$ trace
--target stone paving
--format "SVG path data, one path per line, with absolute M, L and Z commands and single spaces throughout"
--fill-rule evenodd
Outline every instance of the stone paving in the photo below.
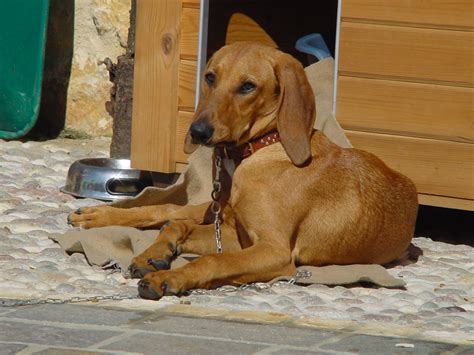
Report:
M 302 327 L 289 322 L 268 323 L 264 324 L 237 319 L 228 319 L 217 317 L 204 318 L 192 317 L 167 311 L 125 310 L 116 308 L 78 305 L 41 305 L 0 309 L 0 354 L 7 354 L 58 354 L 223 354 L 338 354 L 351 353 L 374 354 L 472 354 L 473 348 L 468 346 L 432 341 L 391 337 L 372 336 L 350 331 Z
M 328 326 L 343 330 L 359 328 L 369 334 L 391 335 L 467 345 L 474 344 L 474 248 L 464 245 L 454 245 L 433 241 L 425 237 L 416 237 L 413 242 L 425 252 L 417 263 L 388 269 L 392 275 L 403 278 L 407 282 L 406 290 L 396 290 L 355 287 L 351 288 L 316 285 L 305 287 L 281 283 L 270 288 L 256 287 L 241 289 L 226 287 L 216 290 L 194 293 L 187 297 L 166 297 L 158 302 L 139 300 L 115 302 L 114 306 L 128 309 L 139 306 L 143 309 L 172 306 L 199 307 L 201 316 L 218 312 L 257 312 L 259 320 L 265 314 L 280 314 L 289 317 L 299 325 Z M 136 280 L 128 280 L 116 271 L 90 267 L 82 255 L 67 256 L 58 246 L 48 239 L 48 233 L 65 232 L 69 227 L 66 223 L 66 215 L 77 207 L 95 205 L 97 201 L 89 199 L 76 199 L 58 191 L 64 185 L 67 171 L 71 163 L 80 158 L 107 156 L 110 140 L 101 138 L 93 140 L 56 140 L 41 142 L 0 141 L 0 305 L 12 305 L 18 300 L 45 300 L 49 298 L 68 300 L 74 297 L 100 297 L 118 295 L 136 297 Z M 15 309 L 4 306 L 0 311 Z
M 48 297 L 65 298 L 76 296 L 99 296 L 114 294 L 118 292 L 135 292 L 136 281 L 126 280 L 118 273 L 114 273 L 89 266 L 84 256 L 77 254 L 69 257 L 53 242 L 48 238 L 48 234 L 62 232 L 69 228 L 66 222 L 66 217 L 69 212 L 82 206 L 98 204 L 96 200 L 88 199 L 78 199 L 60 192 L 59 188 L 64 186 L 68 168 L 75 160 L 88 157 L 107 157 L 110 139 L 99 139 L 87 141 L 73 140 L 61 140 L 38 142 L 0 141 L 0 298 L 44 299 Z

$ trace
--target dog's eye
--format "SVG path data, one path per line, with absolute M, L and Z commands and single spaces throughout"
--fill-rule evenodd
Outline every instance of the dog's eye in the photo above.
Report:
M 214 73 L 209 73 L 205 74 L 205 80 L 208 85 L 211 86 L 214 84 L 216 77 Z
M 248 81 L 244 83 L 239 87 L 238 92 L 241 94 L 247 94 L 255 90 L 256 89 L 256 85 L 253 83 Z

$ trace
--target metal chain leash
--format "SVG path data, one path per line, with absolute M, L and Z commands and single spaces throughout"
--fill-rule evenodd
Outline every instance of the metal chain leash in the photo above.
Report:
M 272 284 L 268 283 L 259 282 L 255 283 L 243 284 L 237 287 L 237 286 L 226 285 L 218 288 L 216 290 L 198 289 L 191 290 L 189 293 L 193 295 L 211 295 L 216 292 L 229 293 L 236 292 L 242 290 L 250 290 L 260 292 L 272 288 L 272 286 L 283 285 L 293 285 L 301 279 L 306 279 L 311 277 L 312 273 L 307 270 L 298 270 L 294 277 L 293 277 L 287 281 L 278 281 Z
M 92 302 L 97 302 L 105 300 L 118 300 L 135 299 L 139 299 L 138 293 L 134 295 L 126 294 L 119 293 L 117 294 L 101 296 L 77 297 L 77 296 L 65 299 L 50 298 L 42 299 L 21 300 L 15 299 L 0 298 L 0 307 L 12 307 L 33 305 L 50 304 L 65 304 L 69 303 Z
M 0 308 L 5 307 L 15 307 L 48 304 L 62 304 L 88 302 L 97 302 L 107 300 L 116 300 L 139 299 L 138 294 L 127 294 L 120 293 L 116 294 L 103 296 L 77 297 L 79 296 L 64 299 L 51 298 L 41 299 L 21 300 L 15 299 L 0 298 Z M 230 293 L 242 290 L 252 290 L 258 292 L 269 289 L 273 286 L 268 283 L 259 283 L 244 284 L 238 287 L 228 285 L 220 287 L 216 290 L 198 289 L 190 290 L 188 294 L 199 295 L 205 295 L 212 294 L 217 291 L 219 292 Z M 300 279 L 308 278 L 312 276 L 311 272 L 306 270 L 299 270 L 294 277 L 286 282 L 284 281 L 278 281 L 275 285 L 280 283 L 292 285 Z
M 88 302 L 97 302 L 107 300 L 118 300 L 139 299 L 138 294 L 133 294 L 135 295 L 119 293 L 117 294 L 102 296 L 78 297 L 73 297 L 65 299 L 50 298 L 42 299 L 21 300 L 13 299 L 0 298 L 0 308 L 5 307 L 13 307 L 48 304 L 62 304 Z M 273 286 L 268 283 L 262 283 L 258 283 L 244 284 L 238 287 L 228 285 L 220 287 L 216 290 L 198 289 L 190 290 L 189 294 L 202 295 L 212 294 L 216 291 L 220 292 L 229 293 L 235 292 L 241 290 L 252 290 L 257 292 L 269 289 Z M 308 278 L 312 275 L 310 271 L 303 270 L 299 270 L 295 276 L 287 282 L 283 281 L 279 281 L 276 283 L 293 284 L 301 278 Z
M 229 285 L 222 286 L 214 290 L 204 289 L 194 289 L 189 291 L 189 294 L 194 295 L 212 295 L 217 292 L 224 293 L 231 293 L 236 292 L 240 290 L 253 290 L 258 292 L 263 290 L 270 289 L 272 285 L 265 283 L 252 283 L 248 284 L 243 284 L 239 286 L 235 286 Z
M 213 189 L 211 195 L 212 198 L 211 211 L 214 215 L 214 225 L 216 244 L 216 250 L 218 254 L 222 253 L 221 228 L 221 206 L 219 202 L 221 191 L 220 173 L 222 168 L 222 159 L 220 155 L 216 154 L 214 163 L 215 165 L 215 177 L 213 183 Z

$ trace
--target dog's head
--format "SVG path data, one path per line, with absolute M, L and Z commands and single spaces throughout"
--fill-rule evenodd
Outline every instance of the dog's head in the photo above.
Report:
M 310 138 L 315 117 L 315 106 L 314 95 L 301 64 L 294 58 L 275 49 L 258 44 L 241 42 L 224 47 L 214 54 L 206 66 L 201 87 L 201 98 L 185 142 L 185 152 L 190 153 L 195 150 L 198 144 L 230 147 L 237 146 L 277 128 L 280 134 L 282 144 L 294 165 L 302 165 L 311 157 Z

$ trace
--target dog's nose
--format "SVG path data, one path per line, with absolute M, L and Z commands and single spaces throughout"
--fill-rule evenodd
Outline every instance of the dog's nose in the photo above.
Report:
M 190 131 L 191 136 L 194 142 L 199 144 L 203 144 L 208 142 L 212 136 L 214 132 L 214 130 L 213 126 L 208 123 L 204 121 L 196 121 L 191 124 Z

